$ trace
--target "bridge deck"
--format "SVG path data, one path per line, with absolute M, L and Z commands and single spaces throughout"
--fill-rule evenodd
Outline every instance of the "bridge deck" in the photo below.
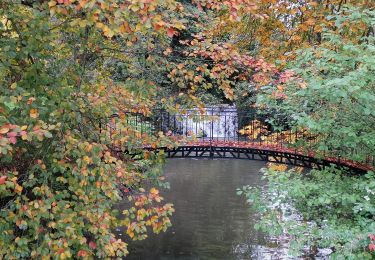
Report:
M 207 141 L 200 140 L 196 141 L 180 142 L 178 147 L 171 148 L 161 147 L 155 149 L 151 148 L 144 148 L 148 150 L 164 150 L 167 158 L 181 158 L 185 157 L 206 158 L 224 158 L 243 159 L 267 161 L 271 162 L 288 164 L 298 166 L 310 168 L 316 168 L 320 169 L 332 165 L 347 168 L 355 172 L 362 173 L 373 170 L 373 166 L 366 164 L 343 158 L 323 156 L 312 152 L 308 152 L 301 150 L 295 149 L 280 145 L 241 141 Z

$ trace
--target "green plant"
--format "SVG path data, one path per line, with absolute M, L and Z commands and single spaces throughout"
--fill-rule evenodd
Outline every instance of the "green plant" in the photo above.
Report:
M 260 220 L 256 227 L 272 235 L 287 234 L 291 240 L 290 255 L 301 255 L 306 246 L 310 252 L 314 253 L 317 248 L 331 248 L 334 252 L 329 256 L 333 259 L 371 259 L 375 257 L 374 251 L 370 245 L 369 235 L 375 233 L 375 174 L 370 172 L 364 176 L 350 176 L 336 169 L 332 168 L 324 170 L 313 170 L 306 174 L 302 174 L 292 169 L 287 172 L 269 169 L 264 171 L 268 184 L 265 190 L 248 186 L 238 190 L 238 195 L 244 195 L 251 206 L 260 213 Z
M 348 158 L 355 160 L 364 161 L 375 154 L 375 132 L 373 127 L 375 123 L 375 38 L 373 27 L 375 16 L 375 11 L 370 9 L 363 10 L 352 7 L 345 7 L 346 15 L 333 15 L 329 17 L 330 21 L 335 24 L 334 28 L 323 28 L 322 35 L 322 44 L 308 48 L 301 48 L 296 59 L 289 63 L 290 73 L 294 76 L 284 86 L 277 84 L 262 88 L 263 92 L 258 98 L 258 105 L 263 108 L 276 114 L 289 115 L 289 126 L 305 129 L 310 133 L 319 137 L 313 143 L 309 143 L 310 149 L 321 154 L 331 154 Z M 362 34 L 358 34 L 354 28 L 362 28 Z M 278 122 L 271 119 L 270 122 Z

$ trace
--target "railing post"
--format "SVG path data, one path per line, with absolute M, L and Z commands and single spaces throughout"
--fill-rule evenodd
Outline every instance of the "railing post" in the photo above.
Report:
M 213 121 L 214 121 L 213 117 L 214 113 L 213 113 L 214 111 L 212 107 L 211 109 L 211 121 L 210 119 L 211 124 L 210 137 L 210 143 L 212 142 L 213 138 L 213 127 L 214 129 L 213 125 Z
M 236 133 L 237 137 L 237 143 L 239 143 L 240 139 L 240 135 L 239 130 L 241 129 L 238 129 L 240 125 L 240 122 L 243 123 L 240 121 L 244 119 L 240 117 L 241 115 L 238 111 L 236 116 L 237 118 L 237 120 L 235 121 L 237 125 L 236 129 L 237 127 L 236 131 L 237 135 Z M 236 137 L 233 139 L 236 140 Z
M 213 140 L 213 132 L 214 128 L 213 125 L 214 117 L 213 119 L 214 114 L 214 110 L 215 109 L 211 108 L 211 116 L 210 123 L 211 121 L 210 137 L 210 158 L 213 158 L 214 157 L 213 148 L 212 142 Z
M 227 131 L 227 126 L 226 117 L 226 113 L 224 110 L 224 143 L 226 141 Z M 220 118 L 221 120 L 221 115 Z
M 298 148 L 297 144 L 299 140 L 298 139 L 298 129 L 296 126 L 295 133 L 295 144 L 294 142 L 295 149 L 295 154 L 297 154 L 297 146 Z M 302 138 L 303 140 L 303 135 Z

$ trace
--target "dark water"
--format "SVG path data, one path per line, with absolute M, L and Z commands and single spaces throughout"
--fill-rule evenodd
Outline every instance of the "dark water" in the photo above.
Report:
M 174 204 L 176 210 L 171 219 L 173 225 L 164 233 L 153 235 L 141 242 L 132 242 L 129 246 L 130 255 L 125 259 L 262 259 L 263 245 L 267 244 L 264 236 L 253 228 L 256 216 L 245 203 L 244 199 L 236 195 L 236 188 L 249 184 L 254 185 L 264 185 L 259 170 L 264 166 L 264 162 L 259 162 L 243 160 L 205 160 L 183 159 L 169 159 L 165 167 L 165 174 L 171 186 L 170 190 L 161 192 L 166 201 Z

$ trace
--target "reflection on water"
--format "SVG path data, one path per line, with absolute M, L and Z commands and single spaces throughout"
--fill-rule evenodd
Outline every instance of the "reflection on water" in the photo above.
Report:
M 205 160 L 183 159 L 169 159 L 165 167 L 165 173 L 172 189 L 161 192 L 166 201 L 173 203 L 176 210 L 171 219 L 173 226 L 164 233 L 153 235 L 143 241 L 132 242 L 129 246 L 130 255 L 126 259 L 263 259 L 267 258 L 277 259 L 265 252 L 270 245 L 265 246 L 266 242 L 262 234 L 253 228 L 256 216 L 245 203 L 244 199 L 236 195 L 236 188 L 249 184 L 253 185 L 264 185 L 259 170 L 265 163 L 245 160 Z

